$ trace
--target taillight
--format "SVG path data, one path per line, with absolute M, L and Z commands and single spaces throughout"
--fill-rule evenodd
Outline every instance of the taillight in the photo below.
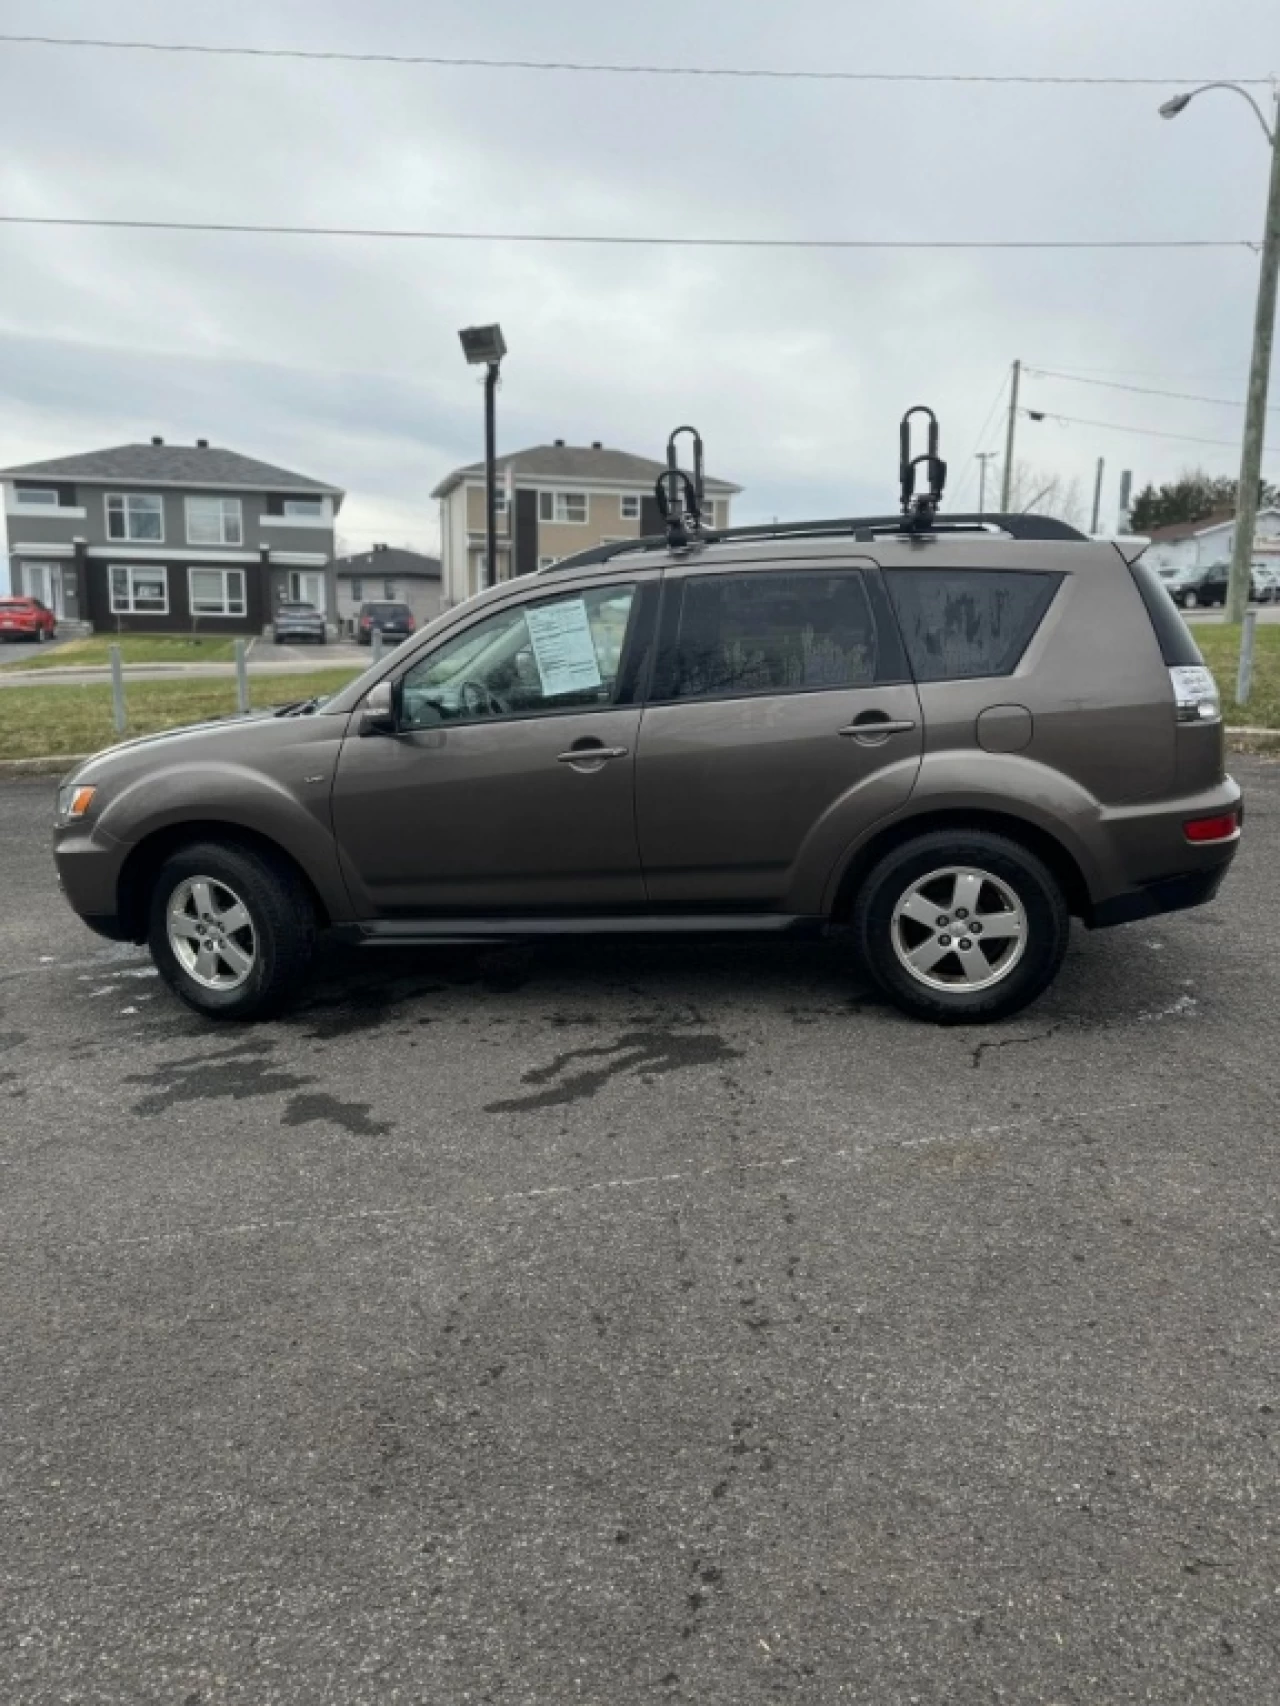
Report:
M 360 625 L 362 629 L 369 629 L 372 625 L 371 617 L 365 616 L 360 619 Z
M 1184 823 L 1184 833 L 1188 841 L 1195 843 L 1215 842 L 1231 839 L 1240 831 L 1239 812 L 1233 812 L 1188 821 Z
M 406 626 L 408 631 L 413 632 L 416 626 L 415 619 L 411 617 L 407 618 Z
M 1178 666 L 1169 669 L 1174 694 L 1177 719 L 1181 724 L 1219 720 L 1221 715 L 1220 695 L 1212 673 L 1202 666 Z

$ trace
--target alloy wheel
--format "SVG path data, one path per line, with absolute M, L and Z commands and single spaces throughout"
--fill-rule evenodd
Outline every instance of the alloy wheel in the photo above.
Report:
M 985 990 L 1006 978 L 1022 958 L 1028 940 L 1028 922 L 1024 907 L 1011 886 L 991 873 L 974 867 L 944 867 L 915 880 L 899 897 L 892 914 L 891 935 L 895 956 L 912 978 L 931 989 L 952 992 Z
M 258 956 L 257 936 L 248 909 L 238 895 L 223 882 L 209 876 L 194 876 L 180 881 L 170 896 L 166 912 L 167 937 L 174 956 L 188 976 L 207 990 L 228 991 L 240 988 L 253 972 Z

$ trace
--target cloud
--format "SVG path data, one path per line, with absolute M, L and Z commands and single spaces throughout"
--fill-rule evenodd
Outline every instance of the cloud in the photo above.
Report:
M 0 335 L 7 382 L 0 455 L 11 462 L 149 436 L 205 437 L 345 485 L 344 530 L 357 546 L 379 536 L 433 542 L 432 486 L 450 468 L 480 455 L 480 391 L 455 342 L 459 325 L 500 317 L 511 348 L 499 407 L 502 449 L 562 437 L 657 454 L 677 420 L 702 427 L 711 471 L 744 484 L 741 517 L 886 508 L 895 498 L 897 416 L 914 401 L 937 407 L 957 495 L 974 495 L 972 451 L 1001 445 L 997 392 L 1011 359 L 1226 397 L 1242 395 L 1257 267 L 1250 253 L 852 253 L 546 248 L 12 229 L 0 232 Z M 0 59 L 7 145 L 0 171 L 0 211 L 499 230 L 932 237 L 1251 236 L 1260 224 L 1267 162 L 1252 120 L 1219 97 L 1169 126 L 1154 116 L 1161 89 L 1078 89 L 730 82 L 308 65 L 12 47 Z M 1230 75 L 1223 43 L 1267 40 L 1272 0 L 1239 0 L 1231 29 L 1189 0 L 1078 1 L 1071 9 L 921 0 L 904 35 L 900 7 L 803 0 L 784 9 L 750 0 L 618 9 L 575 0 L 489 4 L 264 0 L 191 22 L 152 0 L 118 0 L 109 19 L 89 0 L 63 0 L 56 32 L 512 55 L 963 70 Z M 1121 467 L 1158 479 L 1193 461 L 1233 473 L 1233 451 L 1047 422 L 1021 425 L 1022 454 L 1036 466 L 1091 481 L 1095 456 L 1108 459 L 1108 505 Z M 1057 414 L 1232 440 L 1240 411 L 1029 379 L 1026 402 Z M 15 0 L 6 29 L 51 30 L 47 6 Z

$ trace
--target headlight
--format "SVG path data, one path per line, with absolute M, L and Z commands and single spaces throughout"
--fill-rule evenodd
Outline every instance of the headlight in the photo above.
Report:
M 90 808 L 97 792 L 96 787 L 80 784 L 71 784 L 60 788 L 58 794 L 57 813 L 59 822 L 66 824 L 78 821 L 83 818 Z

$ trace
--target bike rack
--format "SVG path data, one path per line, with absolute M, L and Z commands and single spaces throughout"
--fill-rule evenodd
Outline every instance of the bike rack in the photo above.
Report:
M 660 512 L 666 525 L 667 543 L 674 549 L 686 549 L 696 543 L 705 543 L 715 538 L 704 528 L 705 496 L 704 453 L 702 438 L 695 427 L 684 425 L 676 428 L 669 436 L 667 447 L 667 466 L 656 482 L 656 496 Z M 692 439 L 693 475 L 688 475 L 679 465 L 677 442 L 685 434 Z
M 926 405 L 916 405 L 907 410 L 900 422 L 900 469 L 903 530 L 915 533 L 928 532 L 935 518 L 946 482 L 947 465 L 939 456 L 939 425 L 934 411 Z M 917 414 L 928 418 L 927 450 L 913 457 L 911 453 L 912 420 Z M 926 466 L 929 482 L 928 493 L 916 493 L 916 470 L 922 463 Z

